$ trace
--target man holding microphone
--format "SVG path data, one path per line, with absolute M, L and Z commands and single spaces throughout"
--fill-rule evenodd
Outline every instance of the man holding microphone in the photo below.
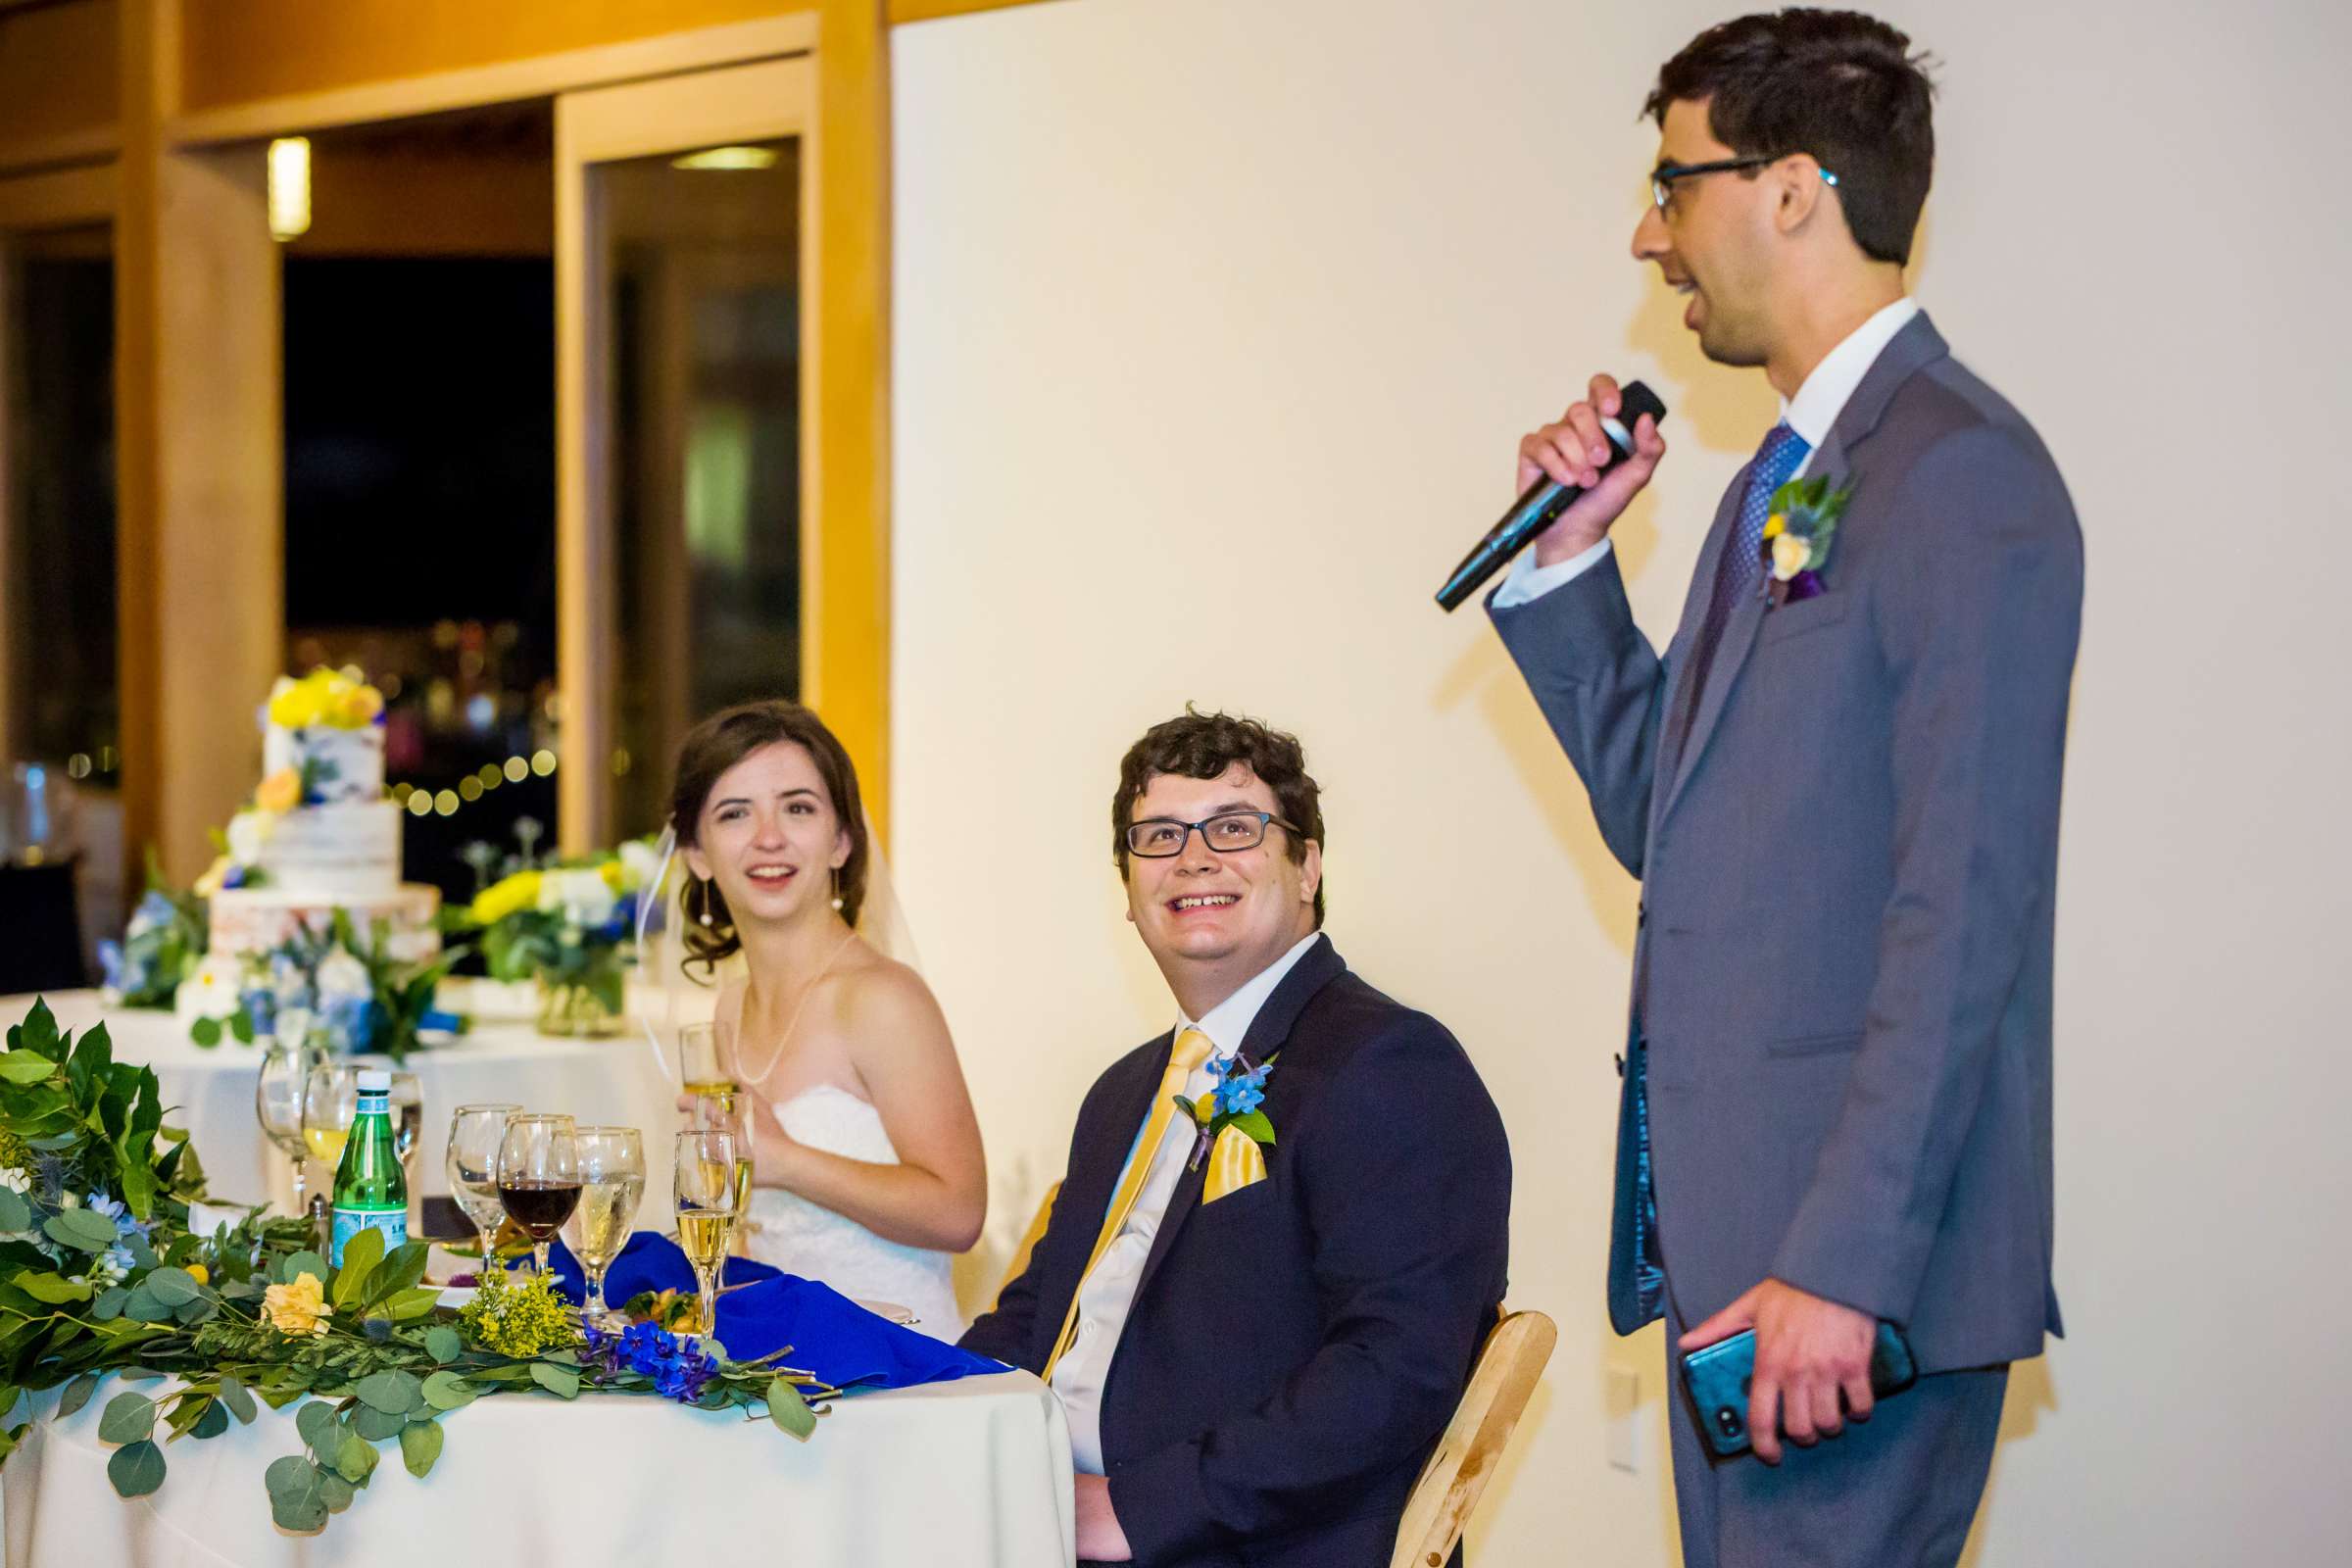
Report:
M 1609 377 L 1520 445 L 1518 477 L 1585 487 L 1489 601 L 1493 619 L 1588 791 L 1604 840 L 1643 886 L 1621 1114 L 1608 1300 L 1619 1333 L 1667 1319 L 1673 1458 L 1686 1557 L 1690 1564 L 1950 1564 L 1960 1556 L 1989 1466 L 2010 1361 L 2037 1354 L 2061 1323 L 2051 1278 L 2052 917 L 2063 744 L 2082 592 L 2081 535 L 2057 467 L 2025 418 L 1953 359 L 1902 280 L 1932 169 L 1931 86 L 1901 32 L 1859 14 L 1790 10 L 1711 27 L 1664 66 L 1647 105 L 1662 140 L 1633 253 L 1689 299 L 1685 319 L 1714 362 L 1763 370 L 1786 409 L 1718 506 L 1676 634 L 1661 656 L 1635 625 L 1607 532 L 1666 454 L 1652 418 L 1636 420 L 1629 457 L 1603 471 L 1621 393 Z M 1745 1423 L 1753 1453 L 1717 1455 L 1681 1382 L 1682 1356 L 1748 1329 L 1755 1340 Z M 1920 1376 L 1905 1393 L 1875 1397 L 1870 1363 L 1885 1324 L 1904 1339 Z

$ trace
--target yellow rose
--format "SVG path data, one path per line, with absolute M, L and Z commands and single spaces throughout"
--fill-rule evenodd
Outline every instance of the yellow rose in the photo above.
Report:
M 339 695 L 336 708 L 328 718 L 340 727 L 356 729 L 369 725 L 382 712 L 383 703 L 380 693 L 372 686 L 357 685 Z
M 487 926 L 510 915 L 536 906 L 540 890 L 541 874 L 533 869 L 513 874 L 486 888 L 474 898 L 469 913 L 475 923 Z
M 260 810 L 274 813 L 285 812 L 300 805 L 302 789 L 300 771 L 290 766 L 281 768 L 266 776 L 257 789 L 255 803 Z
M 319 694 L 317 687 L 306 681 L 292 684 L 272 695 L 269 707 L 269 718 L 271 723 L 283 729 L 296 730 L 308 727 L 318 722 L 321 715 Z
M 1762 539 L 1771 540 L 1782 534 L 1786 528 L 1786 514 L 1775 513 L 1768 517 L 1762 533 Z
M 1811 541 L 1789 534 L 1785 533 L 1772 540 L 1773 576 L 1779 581 L 1787 582 L 1806 568 L 1811 557 Z
M 199 1285 L 209 1284 L 209 1271 L 205 1265 L 200 1262 L 191 1262 L 185 1266 L 186 1270 L 195 1280 Z
M 325 1335 L 328 1329 L 322 1283 L 316 1274 L 305 1269 L 290 1285 L 270 1285 L 265 1292 L 264 1312 L 269 1321 L 281 1332 L 290 1335 Z

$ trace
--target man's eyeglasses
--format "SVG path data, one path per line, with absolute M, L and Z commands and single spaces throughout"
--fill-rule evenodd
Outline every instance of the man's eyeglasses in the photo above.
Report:
M 1681 179 L 1720 172 L 1740 171 L 1768 166 L 1790 154 L 1750 156 L 1685 165 L 1670 163 L 1659 164 L 1650 173 L 1650 182 L 1654 205 L 1662 215 L 1667 211 L 1674 182 Z M 1825 169 L 1820 172 L 1824 181 L 1835 188 L 1839 183 L 1838 175 Z
M 1295 826 L 1269 812 L 1259 811 L 1224 812 L 1194 823 L 1155 818 L 1135 822 L 1125 829 L 1125 842 L 1130 854 L 1144 858 L 1171 858 L 1180 854 L 1193 831 L 1200 831 L 1203 841 L 1213 852 L 1230 853 L 1255 848 L 1263 842 L 1268 823 L 1297 833 Z

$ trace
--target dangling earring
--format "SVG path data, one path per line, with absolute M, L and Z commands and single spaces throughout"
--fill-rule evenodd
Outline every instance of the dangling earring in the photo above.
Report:
M 705 879 L 698 879 L 692 886 L 700 908 L 697 918 L 700 924 L 708 928 L 714 923 L 710 908 L 710 883 Z
M 831 901 L 831 907 L 837 912 L 843 909 L 845 902 L 840 892 L 840 870 L 835 866 L 830 874 L 834 891 Z

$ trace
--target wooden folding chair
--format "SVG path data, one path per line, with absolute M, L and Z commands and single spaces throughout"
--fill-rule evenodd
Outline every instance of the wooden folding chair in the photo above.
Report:
M 1505 1314 L 1485 1343 L 1458 1409 L 1408 1496 L 1390 1568 L 1445 1568 L 1527 1403 L 1557 1340 L 1555 1323 L 1540 1311 Z
M 1026 1267 L 1034 1249 L 1047 1230 L 1051 1214 L 1060 1184 L 1057 1180 L 1046 1192 L 1028 1227 L 1016 1247 L 990 1304 L 991 1311 L 1004 1291 Z

